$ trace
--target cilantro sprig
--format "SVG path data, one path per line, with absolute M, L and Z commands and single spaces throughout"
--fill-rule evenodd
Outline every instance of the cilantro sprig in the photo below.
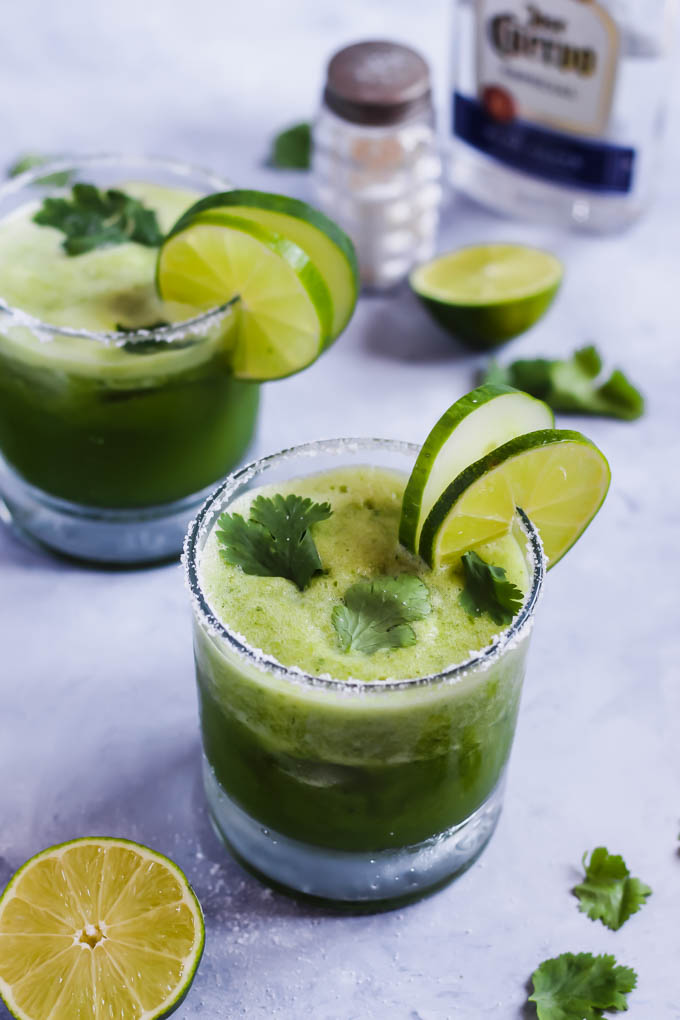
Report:
M 16 159 L 9 167 L 6 175 L 11 178 L 33 168 L 50 163 L 55 157 L 34 153 L 26 153 Z M 52 186 L 59 187 L 66 186 L 74 175 L 72 171 L 65 170 L 46 174 L 35 179 L 33 183 L 39 186 Z
M 311 126 L 310 122 L 300 122 L 277 134 L 273 140 L 270 158 L 270 166 L 281 169 L 297 169 L 304 170 L 309 169 L 311 161 L 311 149 L 312 145 Z
M 170 326 L 172 324 L 167 320 L 159 319 L 152 322 L 139 325 L 129 326 L 121 322 L 116 323 L 116 332 L 129 333 L 137 332 L 141 330 L 150 331 Z
M 71 197 L 47 197 L 33 219 L 36 224 L 53 227 L 66 235 L 61 245 L 68 255 L 75 256 L 89 252 L 100 247 L 115 245 L 131 241 L 150 247 L 158 247 L 164 238 L 154 211 L 119 189 L 110 189 L 103 191 L 91 184 L 75 183 L 71 190 Z
M 592 851 L 589 862 L 587 851 L 582 861 L 585 872 L 585 880 L 571 890 L 579 900 L 579 909 L 593 920 L 599 920 L 612 930 L 618 930 L 630 916 L 638 911 L 652 892 L 651 888 L 640 880 L 631 876 L 628 868 L 620 855 L 611 855 L 605 847 L 598 847 Z
M 600 1020 L 604 1010 L 613 1011 L 628 1009 L 626 996 L 636 987 L 637 975 L 633 969 L 617 965 L 614 957 L 608 954 L 597 956 L 587 953 L 564 953 L 557 957 L 544 961 L 532 975 L 533 993 L 528 999 L 535 1003 L 539 1020 Z
M 194 346 L 201 340 L 197 337 L 186 337 L 182 339 L 165 339 L 156 337 L 126 340 L 119 346 L 129 354 L 140 355 L 159 353 L 165 351 L 178 351 Z M 150 332 L 172 325 L 168 320 L 157 320 L 143 325 L 129 326 L 120 322 L 116 324 L 116 332 L 129 334 L 142 332 Z
M 626 420 L 635 420 L 644 413 L 644 397 L 620 369 L 615 369 L 605 380 L 601 375 L 603 367 L 602 358 L 594 345 L 578 348 L 570 358 L 553 360 L 542 358 L 517 360 L 504 367 L 493 361 L 484 375 L 483 382 L 507 384 L 542 399 L 558 412 L 562 412 L 614 417 Z
M 302 591 L 308 586 L 313 576 L 323 570 L 319 554 L 310 530 L 312 526 L 329 518 L 333 512 L 329 503 L 316 503 L 309 499 L 292 494 L 285 496 L 276 493 L 273 497 L 259 496 L 253 500 L 247 522 L 240 514 L 222 513 L 218 519 L 217 537 L 221 546 L 220 553 L 225 562 L 239 566 L 245 573 L 259 576 L 282 577 L 291 581 Z
M 431 606 L 428 588 L 419 578 L 408 574 L 402 574 L 395 577 L 381 576 L 356 582 L 344 594 L 344 604 L 335 607 L 332 614 L 332 620 L 342 652 L 357 651 L 370 655 L 381 649 L 412 646 L 416 641 L 416 635 L 410 624 L 423 618 L 431 612 Z
M 465 579 L 465 586 L 459 597 L 460 603 L 470 616 L 477 616 L 484 612 L 488 613 L 496 624 L 503 625 L 509 624 L 522 606 L 524 597 L 520 589 L 506 579 L 506 572 L 504 568 L 487 563 L 473 550 L 462 555 L 462 562 Z

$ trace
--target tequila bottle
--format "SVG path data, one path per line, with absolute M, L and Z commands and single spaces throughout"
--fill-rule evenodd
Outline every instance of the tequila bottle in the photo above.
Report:
M 671 87 L 670 53 L 677 0 L 542 0 L 532 3 L 513 0 L 457 0 L 453 36 L 453 93 L 450 173 L 454 186 L 485 204 L 515 215 L 604 232 L 620 229 L 636 218 L 649 203 L 657 177 L 666 106 Z

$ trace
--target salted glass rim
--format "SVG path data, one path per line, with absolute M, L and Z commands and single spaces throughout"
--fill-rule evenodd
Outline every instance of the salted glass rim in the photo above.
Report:
M 42 320 L 19 307 L 12 305 L 0 296 L 0 312 L 12 316 L 17 324 L 37 331 L 44 340 L 52 336 L 83 339 L 109 346 L 119 347 L 140 341 L 156 340 L 170 342 L 184 338 L 188 332 L 204 331 L 224 319 L 238 300 L 237 296 L 224 303 L 181 322 L 152 328 L 123 331 L 100 331 L 60 326 Z M 233 186 L 227 179 L 205 168 L 183 161 L 162 156 L 121 153 L 103 153 L 99 154 L 60 156 L 30 168 L 0 184 L 0 202 L 51 175 L 77 168 L 101 167 L 130 164 L 151 170 L 155 168 L 188 177 L 193 176 L 202 177 L 216 191 L 232 190 Z M 57 192 L 64 186 L 47 186 Z
M 310 442 L 293 446 L 251 462 L 231 473 L 221 485 L 208 497 L 191 523 L 185 538 L 182 560 L 194 610 L 201 624 L 212 634 L 217 634 L 234 651 L 252 665 L 285 680 L 299 685 L 339 692 L 370 694 L 379 691 L 401 691 L 443 683 L 452 684 L 461 681 L 471 670 L 487 668 L 522 637 L 532 624 L 535 610 L 541 594 L 546 570 L 546 564 L 541 538 L 535 526 L 521 508 L 516 508 L 519 526 L 527 540 L 530 563 L 533 567 L 530 586 L 519 614 L 491 643 L 462 662 L 435 673 L 413 678 L 376 680 L 368 682 L 356 679 L 342 680 L 326 676 L 315 676 L 294 667 L 287 667 L 274 658 L 247 645 L 241 636 L 230 630 L 214 613 L 201 586 L 198 566 L 203 547 L 217 515 L 229 505 L 238 489 L 279 462 L 317 454 L 336 454 L 382 450 L 413 455 L 414 462 L 420 448 L 417 444 L 398 440 L 344 437 Z

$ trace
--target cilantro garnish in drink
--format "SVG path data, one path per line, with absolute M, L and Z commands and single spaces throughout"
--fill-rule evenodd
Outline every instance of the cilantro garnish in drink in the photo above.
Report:
M 631 876 L 627 866 L 620 855 L 610 854 L 605 847 L 598 847 L 592 851 L 589 861 L 585 852 L 582 862 L 585 872 L 585 880 L 573 888 L 573 892 L 579 900 L 579 909 L 593 920 L 599 920 L 610 929 L 617 930 L 635 913 L 642 907 L 652 892 L 651 888 L 640 880 Z
M 615 417 L 626 420 L 635 420 L 644 413 L 644 397 L 621 370 L 615 368 L 607 378 L 602 377 L 603 361 L 595 346 L 590 345 L 579 349 L 567 359 L 519 359 L 503 367 L 493 361 L 483 379 L 487 383 L 510 385 L 541 399 L 556 411 Z
M 261 648 L 284 664 L 312 673 L 327 673 L 339 679 L 352 677 L 366 681 L 386 677 L 402 678 L 435 673 L 468 658 L 471 649 L 486 647 L 498 632 L 498 625 L 488 612 L 470 614 L 458 599 L 466 585 L 460 565 L 433 571 L 399 544 L 398 530 L 405 475 L 362 465 L 293 479 L 280 486 L 267 486 L 243 495 L 218 516 L 203 562 L 204 579 L 218 614 L 253 647 Z M 522 544 L 511 534 L 479 547 L 478 556 L 506 571 L 507 584 L 522 602 L 528 582 Z
M 369 655 L 381 649 L 412 646 L 416 641 L 416 635 L 410 623 L 422 619 L 430 613 L 431 607 L 428 589 L 418 577 L 402 573 L 396 577 L 380 577 L 356 582 L 345 592 L 343 605 L 336 606 L 332 614 L 332 619 L 342 651 L 357 650 Z
M 130 241 L 150 247 L 158 247 L 164 239 L 155 212 L 139 200 L 119 189 L 100 190 L 92 184 L 77 183 L 72 186 L 71 198 L 59 197 L 49 197 L 44 200 L 40 209 L 32 218 L 37 225 L 52 227 L 64 233 L 63 248 L 69 256 L 77 256 L 101 247 L 122 244 Z
M 505 568 L 486 563 L 475 551 L 470 551 L 461 557 L 465 578 L 465 587 L 459 598 L 462 605 L 472 617 L 485 611 L 497 624 L 509 624 L 521 607 L 524 595 L 513 583 L 507 580 Z
M 247 522 L 240 514 L 225 513 L 220 516 L 217 536 L 221 546 L 221 556 L 226 563 L 238 566 L 247 574 L 290 579 L 302 592 L 308 585 L 312 577 L 323 569 L 315 543 L 310 531 L 312 525 L 328 519 L 332 513 L 329 502 L 320 504 L 293 494 L 284 497 L 278 494 L 271 497 L 258 496 L 253 502 Z
M 636 986 L 637 976 L 634 970 L 628 967 L 617 965 L 614 956 L 608 954 L 597 956 L 587 953 L 564 953 L 557 957 L 546 960 L 537 969 L 532 976 L 534 992 L 528 999 L 535 1003 L 538 1020 L 601 1020 L 604 1010 L 627 1010 L 627 996 Z
M 126 333 L 142 331 L 154 331 L 160 328 L 168 327 L 170 324 L 169 320 L 159 319 L 152 322 L 132 326 L 128 326 L 123 323 L 116 323 L 116 331 Z

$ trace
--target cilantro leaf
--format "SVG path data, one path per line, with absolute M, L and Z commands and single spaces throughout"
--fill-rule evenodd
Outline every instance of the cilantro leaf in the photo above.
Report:
M 142 202 L 117 189 L 100 190 L 91 184 L 79 183 L 73 185 L 70 198 L 47 197 L 33 219 L 34 223 L 53 227 L 66 235 L 62 245 L 67 254 L 73 256 L 85 253 L 100 247 L 114 245 L 132 241 L 150 247 L 155 247 L 161 244 L 163 237 L 154 211 L 144 206 Z
M 628 869 L 621 856 L 609 854 L 605 847 L 597 847 L 591 854 L 590 861 L 586 863 L 587 853 L 583 857 L 583 864 L 585 872 L 585 881 L 576 886 L 572 891 L 580 901 L 579 909 L 594 920 L 600 919 L 609 929 L 618 930 L 632 914 L 638 911 L 652 892 L 651 888 L 636 878 L 632 878 Z
M 616 959 L 610 955 L 593 956 L 589 953 L 565 953 L 543 962 L 532 975 L 533 993 L 528 1000 L 535 1003 L 539 1020 L 600 1020 L 604 1010 L 627 1010 L 626 995 L 636 987 L 637 975 L 631 968 L 616 965 Z
M 270 162 L 271 166 L 282 169 L 309 169 L 311 161 L 311 149 L 312 145 L 311 126 L 309 122 L 300 122 L 281 132 L 273 140 Z
M 7 176 L 12 178 L 28 170 L 51 162 L 54 157 L 31 153 L 26 153 L 15 160 L 7 170 Z M 75 174 L 70 169 L 45 175 L 35 179 L 33 183 L 37 185 L 61 187 L 67 185 Z
M 120 345 L 123 350 L 130 354 L 141 355 L 183 350 L 193 346 L 200 342 L 200 338 L 187 338 L 179 340 L 171 340 L 159 338 L 142 339 L 125 341 Z M 149 325 L 137 328 L 149 330 L 157 327 Z M 130 329 L 121 330 L 119 326 L 117 332 L 136 332 Z
M 615 417 L 626 420 L 635 420 L 644 413 L 644 397 L 621 370 L 615 369 L 607 379 L 599 382 L 603 367 L 602 359 L 594 346 L 590 345 L 575 351 L 571 358 L 551 360 L 543 358 L 517 360 L 504 367 L 494 362 L 487 369 L 483 381 L 510 385 L 545 401 L 556 411 Z
M 219 516 L 217 537 L 221 545 L 221 557 L 229 564 L 240 566 L 246 574 L 282 577 L 293 582 L 302 591 L 307 587 L 312 577 L 323 570 L 317 548 L 310 532 L 311 526 L 329 518 L 332 512 L 329 502 L 320 504 L 293 494 L 285 496 L 277 494 L 272 497 L 258 496 L 253 501 L 248 522 L 239 514 L 224 513 Z
M 509 624 L 523 604 L 524 596 L 520 589 L 506 579 L 506 572 L 504 568 L 489 564 L 472 550 L 462 555 L 462 561 L 465 578 L 465 586 L 459 597 L 459 601 L 469 615 L 474 616 L 487 612 L 496 624 Z
M 138 355 L 158 353 L 165 351 L 177 351 L 193 346 L 200 342 L 200 338 L 192 337 L 171 340 L 153 337 L 125 341 L 119 346 L 128 353 Z M 128 326 L 122 323 L 116 323 L 116 331 L 120 333 L 136 333 L 141 330 L 149 332 L 172 325 L 166 320 L 159 320 L 150 323 L 136 326 Z
M 422 580 L 410 574 L 401 574 L 396 577 L 382 576 L 357 582 L 346 591 L 343 605 L 334 607 L 332 618 L 342 652 L 357 651 L 370 655 L 383 648 L 407 647 L 415 643 L 416 635 L 409 623 L 423 618 L 431 612 L 429 592 Z
M 146 331 L 150 331 L 169 326 L 170 322 L 167 320 L 160 319 L 147 324 L 130 326 L 120 323 L 116 323 L 116 332 L 130 333 L 142 330 Z

